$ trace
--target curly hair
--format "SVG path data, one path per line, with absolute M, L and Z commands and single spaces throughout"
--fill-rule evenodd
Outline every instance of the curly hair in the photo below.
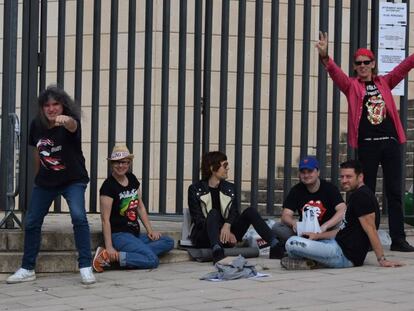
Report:
M 213 152 L 208 152 L 203 155 L 201 165 L 201 170 L 202 180 L 208 180 L 211 176 L 213 171 L 217 171 L 220 167 L 222 162 L 227 160 L 227 156 L 223 153 L 219 151 L 211 151 Z
M 49 128 L 49 123 L 45 115 L 43 110 L 43 106 L 51 99 L 56 101 L 63 105 L 63 114 L 71 117 L 77 120 L 80 120 L 81 111 L 80 113 L 80 107 L 63 89 L 56 85 L 49 85 L 45 90 L 40 93 L 37 100 L 38 108 L 38 113 L 37 118 L 40 124 L 44 128 Z

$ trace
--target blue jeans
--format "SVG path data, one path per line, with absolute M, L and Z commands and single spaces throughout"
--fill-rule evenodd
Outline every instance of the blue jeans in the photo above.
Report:
M 121 267 L 147 269 L 156 268 L 159 264 L 159 260 L 158 256 L 171 250 L 174 246 L 174 240 L 167 236 L 161 236 L 160 240 L 153 241 L 145 234 L 140 234 L 138 237 L 131 233 L 125 232 L 119 232 L 115 233 L 112 233 L 112 242 L 114 247 L 119 253 L 119 262 Z
M 354 266 L 352 262 L 348 259 L 344 255 L 341 248 L 338 244 L 335 239 L 319 240 L 317 241 L 311 240 L 296 236 L 291 236 L 287 241 L 285 246 L 288 253 L 289 257 L 300 258 L 304 258 L 311 259 L 328 267 L 333 268 L 348 268 Z
M 92 263 L 89 224 L 86 216 L 85 205 L 85 196 L 86 184 L 82 183 L 74 183 L 64 187 L 54 188 L 46 188 L 35 185 L 33 189 L 29 208 L 26 215 L 25 222 L 24 253 L 22 263 L 22 268 L 30 270 L 34 269 L 36 263 L 36 259 L 40 248 L 41 236 L 41 229 L 45 216 L 46 216 L 53 201 L 58 195 L 62 195 L 66 200 L 69 207 L 74 233 L 76 247 L 79 253 L 78 258 L 79 268 L 90 267 Z

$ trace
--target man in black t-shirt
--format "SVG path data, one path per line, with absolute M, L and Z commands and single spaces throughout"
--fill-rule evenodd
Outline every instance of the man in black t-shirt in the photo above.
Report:
M 363 265 L 366 256 L 370 245 L 375 253 L 380 266 L 385 267 L 394 267 L 401 266 L 401 263 L 390 261 L 385 258 L 383 249 L 377 231 L 380 222 L 379 207 L 375 196 L 369 188 L 364 184 L 363 180 L 362 165 L 357 161 L 351 160 L 341 164 L 341 184 L 343 189 L 350 194 L 345 217 L 339 229 L 320 233 L 304 233 L 307 238 L 299 237 L 290 237 L 286 243 L 286 248 L 289 256 L 282 259 L 281 264 L 287 269 L 308 269 L 316 266 L 318 262 L 324 266 L 334 268 L 344 268 Z
M 302 221 L 302 212 L 305 207 L 312 207 L 316 212 L 322 232 L 335 228 L 341 221 L 345 212 L 346 206 L 340 193 L 336 186 L 331 183 L 319 178 L 319 164 L 315 157 L 308 156 L 301 160 L 299 164 L 299 176 L 300 182 L 293 187 L 289 192 L 283 204 L 283 209 L 281 218 L 281 222 L 275 224 L 272 229 L 279 240 L 283 243 L 292 236 L 296 235 L 297 230 L 296 226 L 297 220 L 294 214 L 299 214 L 299 221 Z

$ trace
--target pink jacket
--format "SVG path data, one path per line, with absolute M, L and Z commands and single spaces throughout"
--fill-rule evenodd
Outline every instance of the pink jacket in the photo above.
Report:
M 348 142 L 351 147 L 358 148 L 358 129 L 362 112 L 362 106 L 364 97 L 366 92 L 365 83 L 357 78 L 347 76 L 342 70 L 330 57 L 325 66 L 327 71 L 334 82 L 347 98 L 348 104 Z M 401 144 L 406 142 L 406 137 L 402 125 L 391 91 L 408 73 L 414 66 L 414 54 L 408 57 L 404 60 L 391 71 L 387 75 L 374 77 L 374 82 L 382 96 L 386 104 L 387 114 L 392 120 L 395 126 L 398 137 L 398 140 Z

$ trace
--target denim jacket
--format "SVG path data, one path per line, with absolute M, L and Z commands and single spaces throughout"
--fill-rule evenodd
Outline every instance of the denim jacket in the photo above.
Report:
M 191 185 L 188 190 L 188 199 L 189 211 L 191 216 L 193 231 L 199 231 L 203 229 L 205 224 L 206 218 L 209 212 L 213 208 L 212 204 L 212 200 L 207 181 L 200 181 Z M 220 206 L 222 215 L 226 223 L 232 224 L 233 222 L 239 214 L 237 206 L 237 202 L 234 184 L 226 181 L 221 181 L 219 185 Z

